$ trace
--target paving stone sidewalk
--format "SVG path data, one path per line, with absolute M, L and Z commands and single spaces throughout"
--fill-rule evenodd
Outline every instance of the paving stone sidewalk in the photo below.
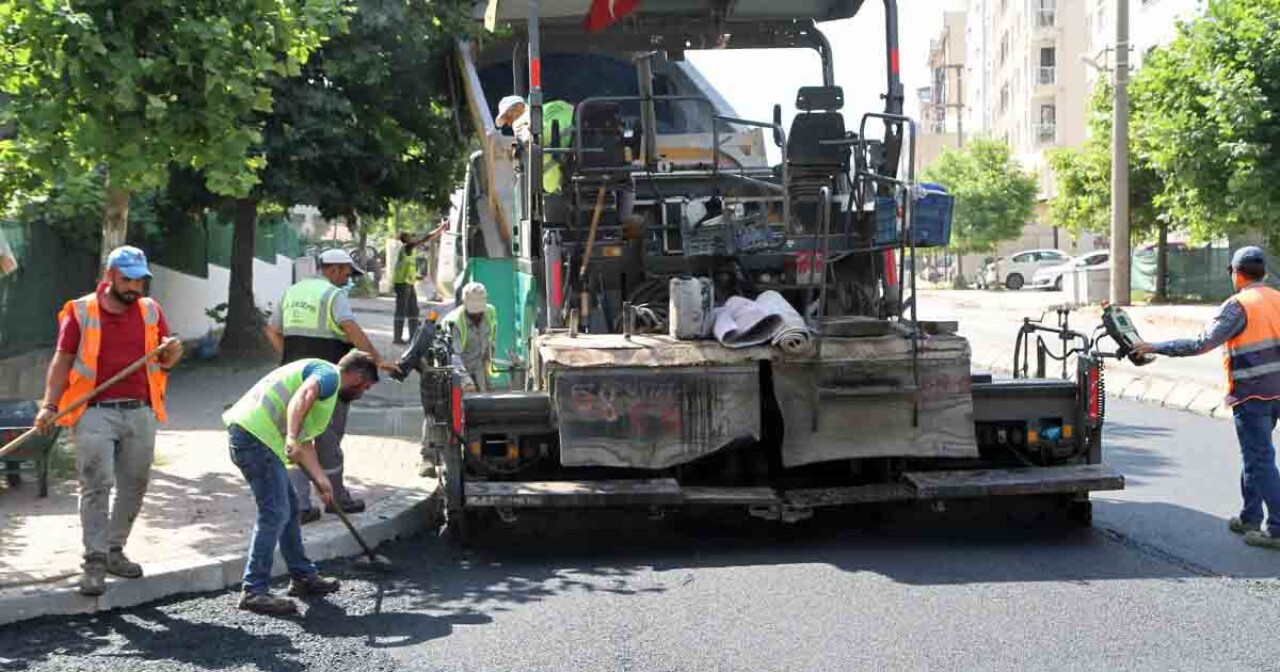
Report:
M 268 364 L 238 369 L 219 364 L 189 362 L 174 372 L 169 395 L 170 422 L 157 434 L 157 455 L 147 496 L 126 551 L 143 566 L 148 576 L 135 581 L 111 580 L 102 598 L 86 598 L 74 592 L 82 554 L 75 477 L 53 483 L 49 498 L 37 498 L 32 482 L 0 490 L 0 624 L 43 615 L 81 613 L 137 604 L 177 593 L 222 589 L 239 581 L 256 510 L 249 489 L 230 459 L 220 414 L 272 366 Z M 431 524 L 430 501 L 436 481 L 418 476 L 419 445 L 415 439 L 421 420 L 415 379 L 402 384 L 386 379 L 386 401 L 356 402 L 345 444 L 347 484 L 369 504 L 369 510 L 351 519 L 373 543 L 419 531 Z M 303 528 L 309 554 L 317 560 L 357 554 L 358 549 L 335 515 Z M 412 399 L 413 407 L 387 408 L 387 401 L 400 397 Z

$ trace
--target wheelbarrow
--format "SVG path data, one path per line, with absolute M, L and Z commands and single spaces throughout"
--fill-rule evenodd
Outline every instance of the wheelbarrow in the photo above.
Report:
M 52 452 L 62 428 L 56 426 L 49 434 L 32 436 L 15 450 L 0 457 L 0 462 L 3 466 L 5 478 L 9 487 L 20 486 L 23 474 L 32 474 L 38 482 L 38 495 L 43 498 L 48 496 L 49 469 Z M 31 400 L 0 400 L 0 445 L 5 445 L 32 428 L 39 409 L 38 403 Z

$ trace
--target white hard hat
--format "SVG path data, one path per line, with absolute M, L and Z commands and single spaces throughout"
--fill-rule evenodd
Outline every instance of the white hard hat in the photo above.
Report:
M 349 253 L 344 250 L 335 248 L 323 251 L 319 258 L 321 265 L 332 265 L 345 264 L 350 266 L 354 275 L 364 275 L 364 270 L 358 267 Z
M 517 105 L 527 105 L 525 100 L 520 96 L 513 95 L 504 97 L 500 101 L 497 110 L 497 115 L 494 120 L 500 123 L 503 118 L 511 109 Z
M 487 306 L 487 291 L 484 285 L 478 282 L 471 282 L 464 286 L 462 293 L 462 299 L 465 311 L 469 314 L 475 315 L 485 313 Z

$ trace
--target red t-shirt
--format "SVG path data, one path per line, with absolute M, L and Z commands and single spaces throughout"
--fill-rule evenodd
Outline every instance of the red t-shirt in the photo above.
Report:
M 100 305 L 100 317 L 102 325 L 102 338 L 97 365 L 97 381 L 104 381 L 113 376 L 146 354 L 145 343 L 145 327 L 142 315 L 136 304 L 127 308 L 123 313 L 112 313 Z M 145 367 L 141 367 L 133 373 L 95 397 L 94 401 L 133 399 L 150 401 Z M 81 336 L 81 327 L 72 312 L 64 318 L 59 327 L 57 350 L 76 354 Z M 159 334 L 162 339 L 170 334 L 162 310 L 159 315 Z M 100 298 L 105 289 L 105 285 L 99 285 L 98 292 Z

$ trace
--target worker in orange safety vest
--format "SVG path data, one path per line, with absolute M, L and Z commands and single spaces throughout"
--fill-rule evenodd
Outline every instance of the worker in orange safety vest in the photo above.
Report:
M 84 572 L 79 588 L 84 595 L 102 595 L 107 573 L 127 579 L 142 577 L 142 567 L 124 555 L 124 547 L 144 499 L 153 460 L 157 423 L 166 421 L 165 396 L 168 372 L 182 357 L 181 342 L 171 337 L 158 302 L 142 295 L 146 278 L 151 277 L 144 252 L 128 245 L 112 251 L 108 257 L 104 279 L 94 292 L 66 303 L 58 315 L 59 331 L 56 352 L 48 369 L 42 407 L 34 424 L 44 432 L 51 430 L 56 415 L 90 394 L 96 387 L 162 345 L 164 349 L 143 366 L 56 421 L 58 425 L 73 429 L 80 494 L 79 510 L 83 532 Z M 116 499 L 110 501 L 113 485 Z

